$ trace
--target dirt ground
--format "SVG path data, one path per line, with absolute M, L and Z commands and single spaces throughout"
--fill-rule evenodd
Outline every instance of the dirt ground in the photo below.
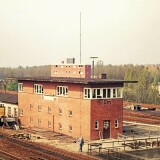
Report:
M 152 125 L 139 123 L 129 122 L 124 122 L 123 133 L 125 135 L 129 137 L 135 136 L 133 137 L 137 138 L 135 137 L 139 138 L 144 137 L 150 137 L 148 136 L 155 137 L 160 136 L 160 125 Z
M 9 129 L 3 129 L 3 131 L 1 127 L 1 132 L 3 132 L 11 134 L 11 135 L 18 134 L 23 133 L 21 134 L 26 134 L 30 133 L 31 135 L 31 141 L 39 143 L 41 143 L 57 147 L 58 148 L 64 149 L 68 151 L 74 152 L 78 152 L 79 146 L 77 142 L 76 144 L 77 139 L 56 133 L 47 131 L 45 130 L 34 128 L 29 128 L 23 129 L 18 131 Z M 128 138 L 132 138 L 134 135 L 134 138 L 139 138 L 156 137 L 160 136 L 160 125 L 149 125 L 137 123 L 129 122 L 124 122 L 124 124 L 123 135 L 127 137 Z M 88 143 L 93 142 L 104 142 L 104 140 L 98 140 L 96 141 L 85 141 L 85 143 L 83 147 L 83 152 L 85 155 L 88 151 Z M 105 139 L 106 142 L 112 141 L 115 139 Z

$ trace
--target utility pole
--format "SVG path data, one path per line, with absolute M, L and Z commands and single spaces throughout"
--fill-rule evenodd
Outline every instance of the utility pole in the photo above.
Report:
M 99 58 L 97 57 L 89 57 L 93 59 L 92 62 L 92 78 L 94 78 L 94 59 Z

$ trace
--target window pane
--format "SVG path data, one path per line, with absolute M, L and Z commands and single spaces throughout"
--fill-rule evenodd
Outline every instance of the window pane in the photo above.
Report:
M 103 89 L 103 98 L 106 98 L 106 89 Z
M 107 97 L 110 98 L 111 96 L 111 89 L 107 89 Z
M 90 98 L 90 89 L 88 89 L 88 98 Z
M 93 89 L 93 98 L 96 98 L 96 89 Z
M 116 97 L 116 89 L 113 89 L 113 97 Z

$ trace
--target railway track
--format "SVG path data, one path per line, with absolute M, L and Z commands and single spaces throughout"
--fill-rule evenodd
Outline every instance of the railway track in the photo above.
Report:
M 125 110 L 123 111 L 124 119 L 125 121 L 129 121 L 138 122 L 150 124 L 159 124 L 160 120 L 160 116 L 147 114 L 148 113 L 137 111 Z
M 2 150 L 0 150 L 0 160 L 13 160 L 11 159 L 17 160 L 21 160 L 21 158 L 10 154 L 9 153 Z
M 17 160 L 22 159 L 26 160 L 30 159 L 35 160 L 94 160 L 97 159 L 86 155 L 73 153 L 60 149 L 57 148 L 39 144 L 25 140 L 16 139 L 11 137 L 8 135 L 4 134 L 0 134 L 0 146 L 1 150 L 0 155 L 3 154 L 7 160 L 10 158 L 11 159 Z M 7 155 L 8 151 L 10 153 Z

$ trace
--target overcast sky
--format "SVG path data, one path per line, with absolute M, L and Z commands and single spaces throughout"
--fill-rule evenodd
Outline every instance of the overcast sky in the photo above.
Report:
M 80 11 L 81 13 L 81 43 L 82 64 L 91 64 L 92 60 L 89 57 L 94 56 L 100 57 L 95 61 L 102 60 L 106 64 L 118 65 L 121 64 L 155 64 L 159 63 L 160 57 L 160 0 L 0 0 L 0 67 L 9 67 L 41 65 L 58 64 L 63 60 L 65 61 L 68 56 L 68 58 L 75 57 L 78 64 L 80 60 Z

